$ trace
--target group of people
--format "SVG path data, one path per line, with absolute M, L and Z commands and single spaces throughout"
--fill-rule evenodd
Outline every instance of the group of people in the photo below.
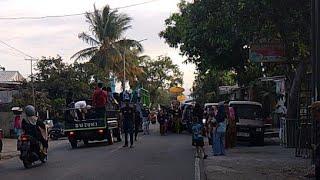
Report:
M 143 104 L 142 108 L 140 104 L 133 104 L 135 105 L 130 104 L 128 99 L 125 99 L 124 105 L 121 109 L 120 108 L 123 119 L 122 117 L 122 128 L 124 132 L 125 136 L 125 142 L 124 147 L 128 147 L 128 137 L 129 135 L 130 143 L 130 148 L 134 147 L 133 146 L 133 136 L 136 142 L 137 140 L 138 134 L 142 126 L 143 134 L 145 135 L 149 135 L 150 133 L 149 129 L 150 123 L 150 117 L 149 119 L 150 112 L 148 108 L 144 105 Z
M 221 156 L 225 155 L 225 148 L 230 148 L 235 146 L 236 134 L 236 129 L 235 122 L 234 113 L 233 109 L 225 106 L 224 103 L 219 103 L 219 105 L 210 107 L 204 112 L 200 105 L 196 103 L 193 109 L 193 123 L 192 127 L 193 141 L 193 145 L 197 147 L 198 157 L 202 152 L 205 159 L 207 156 L 203 148 L 204 144 L 204 137 L 208 137 L 209 144 L 212 145 L 212 152 L 214 156 Z M 205 121 L 202 120 L 205 119 Z

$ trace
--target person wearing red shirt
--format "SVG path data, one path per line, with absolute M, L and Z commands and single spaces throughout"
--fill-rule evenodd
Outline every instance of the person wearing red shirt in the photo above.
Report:
M 98 85 L 93 94 L 92 103 L 92 104 L 95 109 L 97 119 L 98 118 L 104 118 L 105 116 L 106 109 L 105 109 L 107 97 L 106 93 L 102 90 L 103 83 L 98 83 Z

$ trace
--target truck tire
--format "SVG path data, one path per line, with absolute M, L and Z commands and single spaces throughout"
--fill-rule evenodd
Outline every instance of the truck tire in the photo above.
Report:
M 113 135 L 112 130 L 109 130 L 108 128 L 107 133 L 107 140 L 109 145 L 112 145 L 114 143 L 113 139 Z
M 77 140 L 69 140 L 70 144 L 72 148 L 73 149 L 77 148 Z
M 264 146 L 264 133 L 261 135 L 257 136 L 257 138 L 255 140 L 255 145 L 258 146 Z

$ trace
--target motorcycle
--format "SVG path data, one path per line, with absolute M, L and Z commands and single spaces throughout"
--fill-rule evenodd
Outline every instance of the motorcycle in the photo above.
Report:
M 54 140 L 58 140 L 58 139 L 63 137 L 64 136 L 64 132 L 62 128 L 51 128 L 53 129 L 49 130 L 49 134 L 48 132 L 50 139 Z
M 20 152 L 20 158 L 22 161 L 25 168 L 31 168 L 34 162 L 39 161 L 40 161 L 44 164 L 47 160 L 47 156 L 42 145 L 39 141 L 28 135 L 21 135 L 19 139 L 18 140 L 18 149 Z

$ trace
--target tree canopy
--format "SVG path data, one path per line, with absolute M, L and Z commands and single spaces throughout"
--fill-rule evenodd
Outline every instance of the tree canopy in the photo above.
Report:
M 183 86 L 183 74 L 179 69 L 178 65 L 174 64 L 170 57 L 166 56 L 159 56 L 155 59 L 151 59 L 147 57 L 140 59 L 140 65 L 143 69 L 143 73 L 138 79 L 138 83 L 143 87 L 149 90 L 151 94 L 151 101 L 155 103 L 167 103 L 161 98 L 170 98 L 170 95 L 168 95 L 168 89 L 173 86 Z M 169 101 L 169 99 L 166 100 Z
M 186 62 L 194 63 L 200 75 L 205 74 L 208 70 L 213 69 L 225 71 L 232 70 L 237 74 L 237 82 L 241 85 L 245 85 L 250 79 L 244 77 L 254 77 L 258 74 L 259 68 L 256 68 L 248 62 L 248 48 L 244 47 L 263 42 L 269 42 L 275 40 L 280 42 L 285 46 L 286 67 L 287 71 L 278 71 L 272 75 L 281 75 L 285 74 L 289 80 L 290 86 L 290 94 L 291 102 L 298 102 L 293 98 L 296 98 L 300 88 L 301 80 L 306 69 L 306 65 L 310 57 L 310 27 L 311 23 L 310 8 L 310 1 L 305 0 L 299 1 L 292 1 L 282 0 L 274 1 L 262 0 L 258 1 L 254 0 L 201 0 L 190 3 L 182 0 L 179 6 L 179 12 L 171 15 L 165 22 L 166 27 L 159 35 L 172 47 L 179 48 L 182 55 L 187 57 Z M 288 109 L 296 109 L 297 104 L 294 105 L 290 103 Z M 250 71 L 254 74 L 249 75 Z
M 86 14 L 86 21 L 90 26 L 91 35 L 84 32 L 79 34 L 79 38 L 91 46 L 76 53 L 71 57 L 76 60 L 85 59 L 89 59 L 93 63 L 106 71 L 107 76 L 112 75 L 116 76 L 120 81 L 123 70 L 123 62 L 125 59 L 128 74 L 133 74 L 135 75 L 141 73 L 140 69 L 136 66 L 139 52 L 140 54 L 143 49 L 141 44 L 135 40 L 125 38 L 124 34 L 127 30 L 131 28 L 130 21 L 131 23 L 131 18 L 125 14 L 120 13 L 116 10 L 111 10 L 107 4 L 102 10 L 98 10 L 94 5 L 94 11 Z

